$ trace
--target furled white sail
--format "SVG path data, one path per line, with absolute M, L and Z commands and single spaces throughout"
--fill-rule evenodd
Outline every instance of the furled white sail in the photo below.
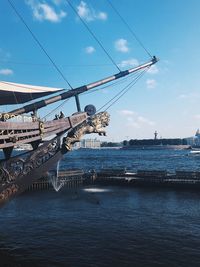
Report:
M 58 92 L 64 89 L 60 88 L 46 87 L 41 86 L 37 86 L 22 84 L 0 81 L 0 105 L 11 104 L 24 103 L 32 100 L 38 98 L 54 93 Z

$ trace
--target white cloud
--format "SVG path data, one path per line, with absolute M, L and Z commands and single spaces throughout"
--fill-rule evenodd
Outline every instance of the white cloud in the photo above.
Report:
M 135 112 L 131 110 L 121 110 L 118 112 L 122 115 L 135 115 Z
M 122 38 L 115 41 L 115 49 L 118 51 L 125 53 L 129 52 L 130 49 L 129 49 L 127 40 Z
M 6 75 L 4 76 L 8 75 L 12 75 L 13 74 L 13 70 L 9 69 L 0 69 L 0 75 Z
M 192 92 L 187 94 L 182 94 L 178 96 L 180 99 L 195 100 L 197 100 L 197 98 L 199 102 L 200 94 L 199 92 Z
M 85 52 L 88 54 L 91 54 L 95 52 L 95 48 L 93 46 L 89 46 L 85 48 Z
M 120 110 L 119 113 L 121 116 L 125 117 L 125 119 L 127 122 L 127 126 L 139 129 L 140 128 L 144 127 L 149 126 L 151 127 L 155 125 L 155 122 L 152 121 L 147 118 L 144 117 L 140 115 L 136 112 L 131 110 Z
M 118 65 L 122 68 L 129 67 L 133 67 L 139 65 L 139 63 L 137 59 L 132 58 L 130 59 L 129 59 L 121 61 L 122 62 Z
M 103 21 L 107 20 L 107 13 L 100 11 L 96 11 L 93 9 L 88 7 L 88 5 L 83 1 L 82 0 L 78 6 L 77 5 L 77 9 L 79 16 L 83 19 L 84 19 L 88 22 L 96 20 L 103 20 Z
M 142 116 L 138 116 L 138 122 L 152 126 L 155 125 L 155 122 L 152 121 Z
M 152 74 L 157 74 L 159 71 L 156 65 L 152 65 L 148 70 L 147 73 Z
M 33 0 L 26 0 L 26 2 L 31 8 L 32 9 L 34 18 L 39 21 L 43 21 L 45 20 L 56 23 L 61 21 L 67 14 L 62 10 L 56 11 L 53 7 L 46 3 Z
M 178 98 L 184 99 L 188 98 L 188 95 L 184 94 L 182 94 L 178 96 L 180 97 Z
M 103 12 L 99 12 L 98 14 L 98 18 L 101 20 L 107 20 L 107 13 Z
M 150 89 L 154 89 L 156 86 L 157 85 L 156 80 L 152 79 L 148 79 L 146 82 L 147 88 Z
M 200 114 L 196 114 L 195 116 L 194 114 L 194 118 L 198 120 L 200 120 Z

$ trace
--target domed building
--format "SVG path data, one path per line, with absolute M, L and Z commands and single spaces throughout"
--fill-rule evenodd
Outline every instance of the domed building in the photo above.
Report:
M 194 146 L 196 146 L 200 147 L 200 130 L 198 129 L 197 129 L 194 139 Z

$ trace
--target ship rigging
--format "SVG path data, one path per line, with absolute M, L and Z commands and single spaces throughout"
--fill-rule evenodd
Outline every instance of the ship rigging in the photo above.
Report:
M 124 95 L 142 76 L 148 69 L 158 61 L 156 57 L 151 55 L 139 40 L 126 22 L 110 1 L 108 1 L 113 9 L 143 48 L 150 58 L 147 62 L 126 70 L 122 71 L 100 41 L 95 34 L 77 12 L 70 1 L 65 0 L 79 18 L 90 34 L 102 49 L 113 65 L 117 68 L 118 72 L 115 74 L 88 84 L 73 88 L 68 80 L 40 42 L 17 9 L 11 0 L 6 0 L 24 25 L 34 40 L 43 52 L 48 58 L 56 70 L 65 81 L 70 89 L 60 88 L 44 87 L 6 82 L 4 81 L 0 82 L 0 92 L 1 96 L 0 105 L 17 104 L 24 104 L 32 99 L 32 103 L 10 111 L 0 113 L 0 149 L 3 150 L 5 158 L 1 163 L 0 168 L 0 203 L 3 203 L 15 195 L 21 192 L 35 180 L 46 174 L 62 157 L 62 155 L 71 150 L 74 143 L 80 141 L 83 135 L 93 133 L 97 133 L 100 135 L 105 135 L 105 128 L 109 123 L 109 115 L 106 111 Z M 87 105 L 82 111 L 80 102 L 79 95 L 88 92 L 95 88 L 102 88 L 102 86 L 113 82 L 124 77 L 134 75 L 130 83 L 126 86 L 110 100 L 101 107 L 102 111 L 97 113 L 94 105 Z M 64 114 L 56 119 L 48 121 L 40 119 L 37 115 L 38 110 L 53 103 L 75 97 L 77 112 L 65 118 Z M 20 156 L 12 157 L 13 148 L 21 144 L 31 144 L 33 150 L 24 156 Z M 31 121 L 25 122 L 12 121 L 18 116 L 26 114 L 32 112 Z M 37 101 L 33 101 L 38 98 L 45 97 L 56 92 L 57 95 Z M 45 142 L 47 137 L 52 139 Z

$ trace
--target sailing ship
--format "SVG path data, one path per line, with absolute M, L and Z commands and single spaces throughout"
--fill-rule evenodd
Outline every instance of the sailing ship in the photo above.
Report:
M 19 109 L 14 109 L 8 112 L 0 112 L 0 148 L 3 152 L 4 156 L 0 163 L 0 204 L 4 203 L 12 197 L 23 191 L 37 179 L 48 174 L 48 171 L 61 159 L 63 155 L 71 150 L 74 143 L 79 141 L 85 134 L 96 133 L 100 135 L 106 135 L 105 128 L 109 123 L 109 115 L 106 111 L 97 113 L 94 105 L 89 104 L 82 111 L 80 104 L 79 95 L 83 93 L 111 82 L 131 74 L 145 70 L 155 64 L 158 60 L 154 55 L 149 61 L 136 67 L 125 70 L 97 81 L 68 90 L 61 88 L 55 88 L 13 83 L 5 81 L 0 82 L 0 105 L 24 104 Z M 53 103 L 66 100 L 75 96 L 77 112 L 65 117 L 61 112 L 60 116 L 48 121 L 40 119 L 37 114 L 38 110 Z M 13 154 L 14 147 L 18 147 L 23 144 L 31 144 L 32 150 L 17 156 Z M 22 118 L 31 113 L 28 121 Z M 32 104 L 26 104 L 31 100 Z M 36 100 L 42 97 L 42 100 Z M 54 94 L 54 96 L 49 95 Z

